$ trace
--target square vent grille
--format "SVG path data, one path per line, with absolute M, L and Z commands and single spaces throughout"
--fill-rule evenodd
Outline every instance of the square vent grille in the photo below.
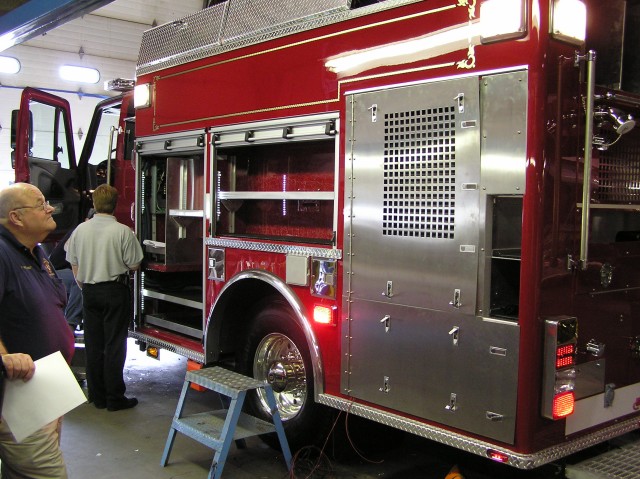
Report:
M 640 142 L 637 138 L 624 138 L 625 142 L 600 153 L 597 174 L 597 186 L 594 190 L 593 199 L 600 203 L 607 203 L 640 204 L 640 164 L 637 159 L 640 155 Z
M 391 236 L 444 239 L 454 239 L 456 165 L 455 150 L 455 106 L 433 108 L 385 114 L 384 163 L 383 188 L 383 235 Z

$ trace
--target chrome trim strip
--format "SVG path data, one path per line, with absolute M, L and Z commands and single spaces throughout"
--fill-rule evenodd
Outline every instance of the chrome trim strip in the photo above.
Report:
M 200 363 L 203 364 L 205 363 L 204 353 L 181 347 L 169 342 L 156 338 L 152 336 L 135 331 L 129 331 L 129 337 L 145 342 L 148 345 L 155 346 L 170 351 Z
M 638 429 L 640 427 L 637 417 L 612 425 L 603 429 L 561 444 L 530 454 L 521 454 L 505 448 L 442 428 L 427 424 L 345 399 L 319 393 L 316 400 L 321 404 L 354 414 L 431 440 L 487 458 L 487 450 L 495 451 L 505 454 L 509 459 L 508 464 L 519 469 L 531 470 L 574 453 L 588 448 L 605 441 Z
M 303 256 L 308 256 L 326 259 L 342 259 L 342 250 L 316 247 L 301 245 L 296 245 L 278 244 L 248 241 L 217 238 L 205 238 L 205 245 L 210 246 L 241 249 L 245 250 L 269 252 L 273 253 L 288 254 Z
M 304 306 L 289 286 L 282 281 L 282 279 L 270 272 L 261 270 L 246 270 L 236 275 L 227 282 L 219 293 L 213 306 L 211 311 L 216 311 L 216 306 L 220 300 L 224 298 L 226 291 L 236 283 L 248 279 L 253 279 L 262 281 L 270 285 L 280 293 L 292 308 L 294 313 L 306 339 L 313 367 L 314 377 L 314 389 L 317 396 L 323 389 L 324 380 L 323 375 L 323 369 L 320 348 L 312 328 L 306 316 Z

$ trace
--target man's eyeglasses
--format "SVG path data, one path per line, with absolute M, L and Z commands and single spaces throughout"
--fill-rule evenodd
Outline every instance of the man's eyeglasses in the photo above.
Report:
M 33 206 L 24 206 L 15 208 L 12 210 L 27 209 L 40 209 L 44 211 L 51 206 L 49 201 L 46 201 L 41 204 L 40 204 Z

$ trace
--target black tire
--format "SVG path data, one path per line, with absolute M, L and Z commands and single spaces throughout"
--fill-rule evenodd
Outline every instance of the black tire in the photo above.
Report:
M 269 382 L 272 386 L 289 445 L 293 453 L 305 446 L 318 444 L 325 439 L 331 422 L 332 410 L 314 402 L 313 366 L 304 334 L 293 318 L 288 306 L 283 301 L 271 301 L 259 310 L 252 323 L 238 366 L 239 372 L 245 375 Z M 259 393 L 253 392 L 247 396 L 245 409 L 250 415 L 270 421 L 271 417 L 262 389 Z M 279 449 L 279 442 L 275 434 L 260 435 L 263 441 L 275 449 Z

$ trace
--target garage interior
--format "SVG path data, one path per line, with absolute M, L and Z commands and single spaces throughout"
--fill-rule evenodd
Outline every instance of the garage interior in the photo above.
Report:
M 44 89 L 69 100 L 73 104 L 75 141 L 80 145 L 87 131 L 93 109 L 98 102 L 114 93 L 105 91 L 103 83 L 116 78 L 134 78 L 142 34 L 149 29 L 185 16 L 219 2 L 214 0 L 55 0 L 48 2 L 33 0 L 3 0 L 0 4 L 0 54 L 15 57 L 20 61 L 20 71 L 16 75 L 0 77 L 0 105 L 17 105 L 21 91 L 27 86 Z M 160 360 L 149 358 L 133 339 L 129 339 L 125 378 L 128 396 L 136 397 L 140 402 L 134 409 L 112 412 L 97 409 L 87 402 L 68 413 L 63 421 L 62 444 L 70 479 L 173 478 L 205 478 L 209 472 L 214 451 L 178 433 L 167 466 L 160 465 L 162 456 L 188 368 L 186 358 L 168 351 L 162 351 Z M 341 412 L 336 418 L 335 433 L 328 438 L 324 449 L 311 448 L 294 457 L 292 471 L 287 471 L 282 453 L 269 447 L 256 436 L 233 444 L 225 465 L 223 477 L 238 479 L 375 479 L 451 479 L 450 472 L 455 465 L 463 472 L 456 479 L 546 479 L 564 477 L 556 465 L 551 464 L 534 471 L 521 471 L 490 463 L 474 455 L 418 437 L 369 424 Z M 0 189 L 11 182 L 14 172 L 9 161 L 11 108 L 0 108 Z M 216 393 L 189 389 L 186 414 L 195 414 L 226 407 L 224 399 Z M 88 66 L 100 72 L 97 83 L 73 83 L 59 78 L 58 67 L 62 63 Z M 640 68 L 635 64 L 640 54 L 629 53 L 629 61 L 633 66 L 623 79 L 633 91 L 640 92 Z M 637 440 L 639 433 L 630 433 L 595 449 L 599 452 L 611 447 L 621 447 Z M 593 39 L 593 47 L 603 49 L 623 39 L 614 27 L 611 37 Z M 619 59 L 603 54 L 604 71 L 619 71 Z M 627 5 L 636 12 L 636 21 L 640 26 L 640 1 L 628 0 Z M 86 394 L 80 364 L 78 381 Z M 616 84 L 615 79 L 601 79 L 605 83 Z M 580 461 L 585 454 L 577 454 L 573 460 Z M 638 32 L 632 32 L 630 41 L 634 41 Z

